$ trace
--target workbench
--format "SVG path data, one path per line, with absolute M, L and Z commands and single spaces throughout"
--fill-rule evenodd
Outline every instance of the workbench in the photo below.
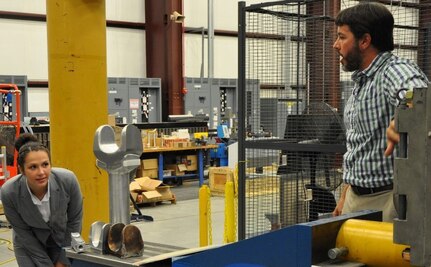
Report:
M 204 179 L 204 152 L 210 149 L 215 149 L 219 146 L 215 145 L 205 145 L 201 146 L 195 146 L 176 148 L 178 147 L 166 147 L 158 148 L 160 147 L 152 148 L 148 148 L 144 149 L 143 153 L 158 153 L 158 178 L 163 181 L 164 178 L 175 178 L 175 177 L 179 178 L 198 177 L 199 179 L 199 186 L 202 186 Z M 180 151 L 194 151 L 197 155 L 198 162 L 198 167 L 197 174 L 187 174 L 180 176 L 163 176 L 164 156 L 165 153 L 174 153 Z
M 96 251 L 88 245 L 85 247 L 85 251 L 80 253 L 75 252 L 72 248 L 66 248 L 66 255 L 68 258 L 73 260 L 72 267 L 100 267 L 104 266 L 117 267 L 143 266 L 154 267 L 159 267 L 172 266 L 172 262 L 174 258 L 180 257 L 209 249 L 210 247 L 201 247 L 188 249 L 180 247 L 169 245 L 144 241 L 144 254 L 140 257 L 132 257 L 123 259 L 113 255 L 107 254 L 101 254 L 100 252 Z

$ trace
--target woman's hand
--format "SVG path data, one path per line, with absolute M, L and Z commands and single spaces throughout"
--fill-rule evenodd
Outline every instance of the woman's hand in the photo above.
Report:
M 70 266 L 63 263 L 59 261 L 57 261 L 54 265 L 54 267 L 70 267 Z

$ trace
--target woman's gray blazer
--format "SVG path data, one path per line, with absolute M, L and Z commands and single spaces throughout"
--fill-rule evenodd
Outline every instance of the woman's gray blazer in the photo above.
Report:
M 70 232 L 81 232 L 82 222 L 82 196 L 77 178 L 73 172 L 62 168 L 52 168 L 51 174 L 49 178 L 50 188 L 50 209 L 51 213 L 48 224 L 44 221 L 41 214 L 38 209 L 33 203 L 29 192 L 26 185 L 26 177 L 20 174 L 10 179 L 2 186 L 0 195 L 3 205 L 6 218 L 12 226 L 14 233 L 14 245 L 24 248 L 36 266 L 52 266 L 52 263 L 44 247 L 50 234 L 55 242 L 61 247 L 70 246 L 71 239 Z

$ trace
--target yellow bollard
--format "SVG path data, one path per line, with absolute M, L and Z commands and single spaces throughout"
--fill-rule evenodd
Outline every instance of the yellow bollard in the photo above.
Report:
M 200 246 L 207 246 L 212 244 L 212 236 L 210 232 L 211 230 L 211 222 L 210 218 L 211 214 L 210 199 L 210 190 L 207 185 L 203 185 L 199 190 L 199 230 Z
M 225 210 L 224 239 L 224 243 L 231 243 L 236 241 L 235 217 L 234 198 L 234 185 L 232 181 L 228 181 L 225 185 Z

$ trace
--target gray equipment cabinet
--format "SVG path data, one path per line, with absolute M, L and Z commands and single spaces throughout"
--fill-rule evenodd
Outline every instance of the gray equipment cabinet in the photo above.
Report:
M 0 83 L 11 84 L 16 84 L 17 86 L 21 91 L 21 102 L 20 100 L 21 106 L 21 111 L 20 109 L 21 115 L 21 119 L 28 116 L 28 103 L 27 98 L 28 100 L 27 83 L 27 76 L 23 75 L 0 75 Z M 13 107 L 17 107 L 15 103 L 13 103 Z M 37 114 L 33 114 L 31 115 L 38 116 L 38 114 Z
M 117 114 L 117 123 L 132 123 L 155 122 L 162 122 L 161 87 L 161 78 L 136 78 L 114 77 L 110 77 L 108 80 L 108 109 L 110 114 Z
M 230 123 L 229 119 L 236 120 L 238 112 L 238 88 L 237 79 L 224 79 L 214 78 L 210 79 L 206 78 L 196 78 L 188 77 L 184 79 L 187 90 L 187 93 L 184 98 L 185 108 L 185 112 L 186 114 L 190 113 L 194 115 L 199 114 L 205 114 L 209 116 L 209 127 L 213 129 L 217 127 L 220 123 Z M 247 93 L 246 97 L 249 103 L 256 103 L 259 98 L 259 80 L 247 80 Z M 247 117 L 246 119 L 251 128 L 250 131 L 257 132 L 259 129 L 259 125 L 255 123 L 260 120 L 260 108 L 258 105 L 255 107 L 247 110 Z M 251 124 L 252 120 L 255 124 Z

